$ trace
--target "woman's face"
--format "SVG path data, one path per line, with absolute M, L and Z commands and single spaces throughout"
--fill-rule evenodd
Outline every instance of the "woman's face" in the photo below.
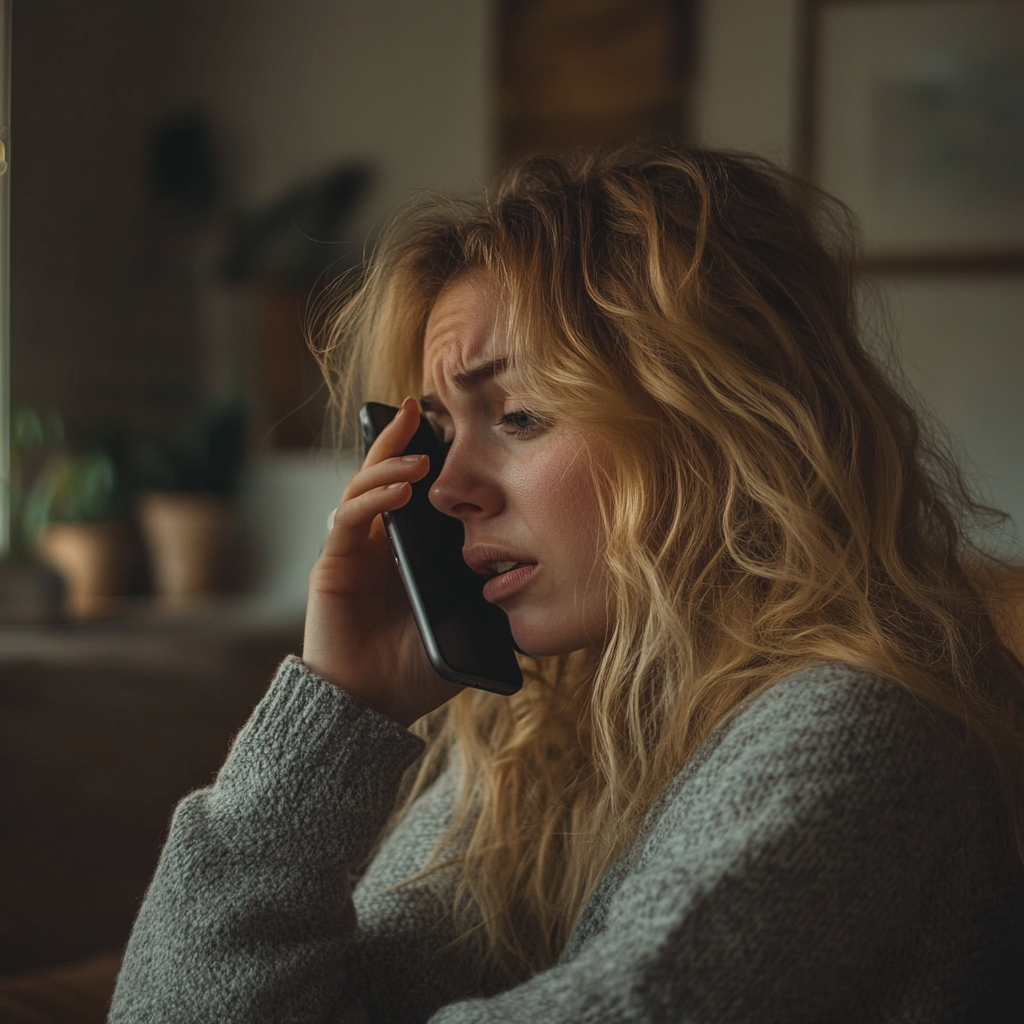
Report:
M 533 414 L 529 397 L 512 392 L 505 369 L 510 352 L 499 311 L 482 274 L 467 274 L 446 285 L 434 305 L 425 328 L 422 407 L 436 422 L 451 446 L 441 473 L 430 491 L 430 501 L 441 511 L 462 521 L 465 530 L 464 559 L 474 570 L 488 577 L 483 596 L 506 611 L 518 647 L 533 655 L 555 655 L 602 643 L 608 631 L 609 619 L 603 533 L 595 487 L 587 465 L 587 439 L 571 423 L 544 421 Z

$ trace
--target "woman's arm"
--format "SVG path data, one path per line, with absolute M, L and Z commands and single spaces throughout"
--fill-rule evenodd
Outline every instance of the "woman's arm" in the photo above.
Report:
M 407 503 L 411 484 L 428 470 L 426 457 L 401 455 L 419 422 L 418 405 L 410 398 L 379 437 L 347 485 L 322 552 L 311 573 L 302 662 L 286 661 L 269 693 L 239 737 L 213 787 L 186 798 L 178 808 L 156 874 L 134 928 L 111 1011 L 110 1021 L 313 1021 L 366 1019 L 368 969 L 355 953 L 356 918 L 351 889 L 352 874 L 365 862 L 392 810 L 403 771 L 422 750 L 422 743 L 403 728 L 460 691 L 430 669 L 388 546 L 379 514 Z M 448 962 L 462 954 L 431 914 L 421 918 L 383 896 L 365 908 L 374 921 L 364 939 L 407 949 L 408 970 L 415 973 L 417 960 L 431 960 L 431 971 L 443 977 L 436 950 L 446 948 Z M 443 1001 L 481 989 L 460 966 L 439 998 L 427 984 L 415 1020 Z M 416 850 L 409 876 L 417 873 L 431 849 Z M 419 957 L 411 954 L 424 934 L 433 948 Z M 423 887 L 407 891 L 425 908 Z
M 296 659 L 288 659 L 238 740 L 212 787 L 188 796 L 178 807 L 162 857 L 133 930 L 110 1013 L 111 1024 L 157 1021 L 162 1023 L 365 1021 L 365 979 L 353 951 L 356 923 L 351 894 L 352 872 L 364 862 L 391 812 L 403 771 L 422 751 L 422 742 L 403 728 L 313 675 Z

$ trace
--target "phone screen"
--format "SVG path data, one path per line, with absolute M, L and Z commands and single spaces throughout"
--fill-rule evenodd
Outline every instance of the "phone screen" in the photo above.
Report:
M 429 501 L 429 490 L 441 471 L 446 451 L 427 419 L 421 416 L 419 428 L 403 454 L 428 454 L 431 468 L 425 477 L 412 485 L 412 497 L 404 507 L 382 515 L 387 535 L 430 661 L 438 674 L 452 682 L 508 695 L 521 689 L 522 679 L 507 615 L 482 597 L 485 578 L 468 567 L 462 557 L 464 534 L 462 522 L 437 510 Z M 364 443 L 368 448 L 396 414 L 397 408 L 370 401 L 359 410 Z

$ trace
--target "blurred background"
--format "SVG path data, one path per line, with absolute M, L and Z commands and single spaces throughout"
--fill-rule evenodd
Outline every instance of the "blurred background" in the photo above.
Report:
M 307 577 L 352 463 L 325 444 L 323 387 L 302 339 L 305 316 L 333 278 L 355 266 L 397 208 L 425 190 L 474 193 L 504 160 L 530 151 L 645 138 L 700 142 L 760 154 L 809 176 L 854 206 L 865 229 L 864 294 L 874 337 L 891 336 L 908 379 L 951 436 L 983 497 L 1024 523 L 1024 5 L 1018 0 L 545 0 L 176 0 L 23 1 L 14 6 L 12 67 L 10 392 L 14 417 L 12 568 L 0 603 L 0 795 L 0 976 L 120 947 L 152 869 L 174 800 L 209 779 L 282 655 L 298 649 Z M 992 540 L 1014 554 L 1010 533 Z

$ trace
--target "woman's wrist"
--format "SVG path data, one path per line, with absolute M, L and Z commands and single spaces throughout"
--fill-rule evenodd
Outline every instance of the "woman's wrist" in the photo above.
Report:
M 382 686 L 372 687 L 361 686 L 357 683 L 340 677 L 337 673 L 323 666 L 320 660 L 315 657 L 309 659 L 304 655 L 301 660 L 309 671 L 325 682 L 340 690 L 378 714 L 387 718 L 407 729 L 416 719 L 409 719 L 393 706 L 393 702 L 389 700 L 386 688 Z

